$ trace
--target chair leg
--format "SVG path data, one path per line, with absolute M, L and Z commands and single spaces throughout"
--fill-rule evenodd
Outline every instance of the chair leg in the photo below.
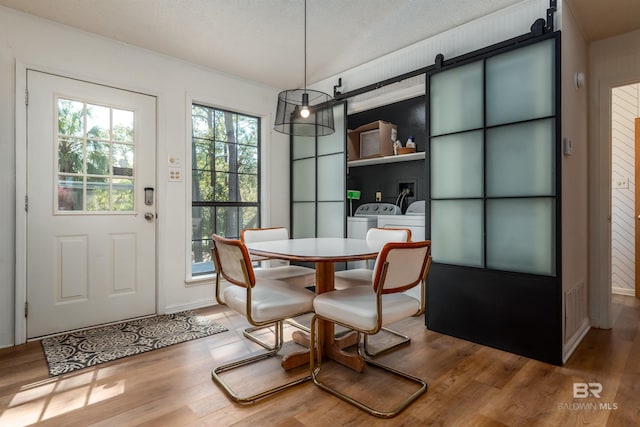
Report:
M 392 374 L 408 380 L 416 384 L 419 388 L 412 393 L 390 411 L 383 411 L 373 408 L 358 400 L 322 382 L 318 377 L 321 371 L 322 357 L 321 351 L 317 342 L 317 322 L 322 316 L 315 315 L 312 320 L 311 327 L 311 343 L 315 351 L 310 351 L 310 369 L 311 377 L 316 385 L 322 389 L 374 416 L 381 418 L 393 418 L 406 408 L 419 397 L 427 391 L 427 383 L 419 378 L 378 362 L 363 357 L 363 359 L 367 365 L 374 366 Z M 359 345 L 357 345 L 357 352 L 362 357 Z M 341 325 L 347 327 L 347 325 Z M 330 321 L 329 319 L 324 319 Z
M 369 357 L 374 357 L 378 355 L 396 348 L 402 345 L 410 343 L 411 338 L 397 331 L 383 327 L 382 330 L 400 338 L 401 338 L 401 341 L 376 351 L 370 351 L 369 346 L 369 335 L 367 334 L 364 335 L 364 350 L 365 354 Z
M 226 384 L 219 374 L 244 366 L 276 356 L 283 345 L 283 321 L 274 323 L 276 343 L 269 351 L 216 367 L 211 372 L 212 378 L 234 402 L 241 404 L 249 404 L 287 389 L 310 380 L 311 376 L 309 375 L 295 379 L 286 383 L 270 388 L 248 396 L 241 396 L 234 392 L 228 384 Z

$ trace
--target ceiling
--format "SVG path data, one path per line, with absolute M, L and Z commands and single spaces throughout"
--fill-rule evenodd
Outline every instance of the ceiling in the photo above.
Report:
M 204 67 L 266 84 L 280 89 L 303 86 L 304 81 L 304 2 L 299 0 L 30 0 L 0 0 L 1 5 L 200 65 Z M 513 0 L 307 0 L 307 82 L 316 82 L 434 35 L 522 1 Z M 570 4 L 588 40 L 596 40 L 640 28 L 640 0 L 570 0 Z

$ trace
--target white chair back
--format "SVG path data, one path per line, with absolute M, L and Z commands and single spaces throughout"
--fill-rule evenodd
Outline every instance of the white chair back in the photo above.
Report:
M 229 282 L 242 287 L 253 287 L 255 284 L 255 278 L 249 254 L 245 245 L 239 240 L 228 239 L 214 234 L 212 235 L 214 246 L 213 254 L 215 258 L 217 273 L 222 275 Z
M 243 229 L 241 232 L 241 238 L 242 242 L 246 243 L 250 243 L 266 241 L 281 240 L 285 240 L 289 239 L 289 233 L 287 228 L 283 227 L 269 227 L 267 228 L 255 228 Z
M 390 242 L 385 244 L 377 257 L 373 272 L 373 287 L 374 291 L 384 294 L 406 291 L 419 284 L 424 279 L 430 265 L 430 254 L 431 242 L 426 240 L 417 242 Z
M 402 228 L 372 228 L 367 231 L 365 239 L 369 242 L 375 242 L 383 244 L 389 242 L 407 242 L 411 241 L 411 230 Z

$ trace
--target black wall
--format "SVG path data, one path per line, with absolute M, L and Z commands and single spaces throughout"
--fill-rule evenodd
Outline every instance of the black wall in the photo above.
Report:
M 349 168 L 347 178 L 347 189 L 361 190 L 361 199 L 352 203 L 354 211 L 360 204 L 374 202 L 376 192 L 382 192 L 382 202 L 395 203 L 399 193 L 399 183 L 413 183 L 415 188 L 414 197 L 404 199 L 403 210 L 413 201 L 426 199 L 427 189 L 425 159 L 403 162 L 354 167 Z M 347 125 L 349 129 L 354 129 L 362 125 L 380 120 L 392 123 L 398 126 L 398 138 L 404 146 L 409 137 L 413 135 L 418 152 L 425 152 L 427 134 L 425 126 L 425 97 L 421 96 L 348 116 Z

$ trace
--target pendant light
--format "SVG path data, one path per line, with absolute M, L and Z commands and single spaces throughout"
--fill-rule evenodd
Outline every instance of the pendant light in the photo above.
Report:
M 304 5 L 304 89 L 293 89 L 280 92 L 278 96 L 278 102 L 274 130 L 286 134 L 297 136 L 322 136 L 332 134 L 334 130 L 334 125 L 332 97 L 324 92 L 307 89 L 306 31 L 307 13 L 305 0 Z

